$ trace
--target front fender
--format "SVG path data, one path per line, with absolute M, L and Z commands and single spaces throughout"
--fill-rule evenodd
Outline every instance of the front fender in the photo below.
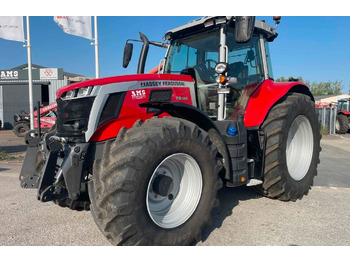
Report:
M 271 80 L 266 80 L 256 89 L 252 95 L 251 95 L 245 110 L 244 119 L 245 126 L 250 129 L 257 128 L 262 124 L 266 117 L 269 111 L 277 101 L 283 97 L 289 92 L 293 92 L 302 93 L 308 95 L 314 101 L 313 95 L 308 87 L 304 83 L 298 82 L 275 82 Z
M 192 122 L 196 124 L 201 128 L 206 131 L 207 131 L 213 128 L 217 130 L 217 129 L 213 121 L 205 114 L 200 110 L 192 105 L 178 102 L 148 102 L 140 104 L 140 107 L 145 108 L 155 108 L 160 110 L 174 117 L 182 118 Z

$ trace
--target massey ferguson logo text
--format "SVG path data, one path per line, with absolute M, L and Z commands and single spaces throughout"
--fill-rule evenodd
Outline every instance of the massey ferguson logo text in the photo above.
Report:
M 184 82 L 176 81 L 151 81 L 149 82 L 141 82 L 141 87 L 150 87 L 167 86 L 185 86 L 185 84 Z
M 0 78 L 3 79 L 18 79 L 18 71 L 1 71 L 0 74 Z
M 142 99 L 146 98 L 146 91 L 144 90 L 134 90 L 136 91 L 131 91 L 132 100 L 133 99 Z

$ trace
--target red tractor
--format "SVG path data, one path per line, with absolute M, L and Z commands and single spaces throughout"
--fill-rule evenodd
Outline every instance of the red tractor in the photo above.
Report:
M 224 185 L 232 187 L 244 185 L 253 187 L 264 196 L 285 201 L 295 201 L 307 194 L 313 183 L 319 161 L 320 137 L 313 96 L 305 84 L 298 82 L 274 83 L 268 46 L 277 36 L 274 28 L 252 17 L 233 17 L 220 16 L 202 18 L 166 32 L 163 43 L 149 41 L 146 36 L 140 33 L 142 47 L 137 74 L 111 77 L 82 82 L 61 88 L 57 92 L 57 130 L 46 134 L 42 139 L 31 136 L 31 130 L 26 137 L 28 148 L 20 176 L 21 186 L 25 188 L 37 188 L 38 198 L 41 202 L 53 201 L 59 205 L 78 210 L 90 209 L 96 224 L 111 243 L 117 245 L 187 245 L 196 240 L 200 242 L 202 229 L 209 223 L 212 209 L 219 204 L 216 193 Z M 143 74 L 149 45 L 153 45 L 167 48 L 164 65 L 160 74 Z M 128 39 L 124 52 L 124 68 L 131 59 L 132 46 Z M 274 17 L 277 25 L 281 17 Z
M 338 101 L 338 105 L 337 109 L 338 113 L 336 119 L 336 133 L 340 134 L 344 134 L 347 133 L 350 128 L 350 99 L 342 99 Z
M 40 127 L 42 131 L 42 132 L 46 132 L 50 130 L 54 125 L 56 120 L 56 114 L 55 112 L 57 107 L 57 103 L 55 102 L 51 104 L 44 107 L 40 108 Z M 30 114 L 23 111 L 19 114 L 14 115 L 14 126 L 13 131 L 17 137 L 24 137 L 26 134 L 29 129 L 30 131 Z M 38 128 L 38 124 L 37 111 L 34 111 L 34 128 L 36 129 Z

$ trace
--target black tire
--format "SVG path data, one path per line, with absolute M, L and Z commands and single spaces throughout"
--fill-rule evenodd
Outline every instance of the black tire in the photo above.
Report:
M 280 100 L 270 111 L 262 126 L 266 134 L 266 142 L 265 165 L 264 171 L 263 184 L 256 187 L 257 191 L 268 197 L 286 201 L 295 201 L 306 195 L 313 184 L 313 180 L 317 173 L 317 166 L 319 162 L 319 152 L 321 151 L 320 142 L 321 137 L 318 126 L 314 103 L 309 96 L 298 93 L 288 93 L 285 97 Z M 297 179 L 292 176 L 288 168 L 287 159 L 287 142 L 289 130 L 294 122 L 298 118 L 310 123 L 310 127 L 307 132 L 313 139 L 313 143 L 309 148 L 309 159 L 306 163 L 304 170 L 303 176 Z M 297 154 L 302 154 L 302 147 L 297 147 Z M 304 160 L 299 157 L 299 163 Z
M 336 118 L 336 133 L 340 134 L 344 134 L 348 132 L 349 126 L 349 119 L 346 115 L 340 114 L 338 114 Z
M 222 167 L 221 163 L 217 158 L 217 151 L 210 141 L 207 133 L 192 123 L 182 119 L 174 118 L 152 118 L 144 122 L 138 121 L 128 130 L 124 128 L 120 130 L 117 139 L 108 142 L 104 145 L 103 159 L 95 161 L 93 171 L 93 178 L 89 185 L 89 193 L 91 201 L 91 209 L 94 220 L 102 232 L 113 245 L 189 245 L 195 240 L 200 241 L 203 228 L 210 222 L 211 212 L 214 206 L 218 205 L 217 192 L 222 186 L 222 182 L 218 174 Z M 186 153 L 196 160 L 201 170 L 203 185 L 199 202 L 191 216 L 183 223 L 176 227 L 168 229 L 158 226 L 152 219 L 147 209 L 147 194 L 150 180 L 154 171 L 163 160 L 176 153 Z
M 13 133 L 14 132 L 16 136 L 20 137 L 24 137 L 29 129 L 30 129 L 29 125 L 26 123 L 20 123 L 16 125 L 15 125 L 13 129 Z

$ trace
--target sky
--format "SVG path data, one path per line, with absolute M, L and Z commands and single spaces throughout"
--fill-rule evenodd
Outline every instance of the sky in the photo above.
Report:
M 342 93 L 348 93 L 350 88 L 350 76 L 349 72 L 350 56 L 350 16 L 306 16 L 282 16 L 281 22 L 277 29 L 279 36 L 270 45 L 274 77 L 300 77 L 311 82 L 342 81 L 344 88 Z M 141 48 L 141 43 L 134 43 L 134 50 L 132 60 L 126 70 L 122 66 L 123 49 L 127 39 L 139 39 L 139 32 L 145 34 L 150 40 L 161 41 L 167 30 L 183 25 L 201 16 L 98 16 L 99 60 L 101 77 L 130 74 L 136 74 L 139 52 Z M 62 68 L 67 72 L 93 77 L 95 76 L 95 51 L 90 40 L 64 33 L 53 20 L 53 16 L 34 15 L 30 17 L 31 42 L 32 46 L 32 63 L 47 67 Z M 0 39 L 0 69 L 9 69 L 27 63 L 27 49 L 23 47 L 24 43 Z M 165 54 L 165 49 L 151 46 L 146 64 L 146 71 L 156 66 Z M 264 19 L 268 24 L 273 25 L 272 16 L 257 16 L 258 21 Z

